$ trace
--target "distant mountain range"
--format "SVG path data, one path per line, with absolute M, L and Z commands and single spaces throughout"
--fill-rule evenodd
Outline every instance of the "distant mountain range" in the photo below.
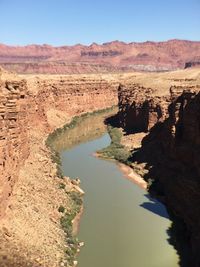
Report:
M 127 43 L 116 41 L 105 43 L 101 45 L 94 43 L 88 46 L 79 44 L 72 46 L 66 46 L 54 47 L 46 44 L 42 45 L 11 46 L 0 44 L 0 65 L 5 69 L 19 73 L 44 73 L 61 74 L 84 73 L 112 72 L 137 70 L 142 71 L 165 71 L 194 66 L 200 66 L 200 41 L 175 40 L 177 39 L 164 42 L 151 42 L 149 41 L 141 43 L 131 42 L 133 43 Z

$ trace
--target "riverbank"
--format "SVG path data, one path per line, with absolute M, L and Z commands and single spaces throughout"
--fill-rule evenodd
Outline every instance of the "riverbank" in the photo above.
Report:
M 116 160 L 109 158 L 102 157 L 101 154 L 96 152 L 92 154 L 94 157 L 106 159 L 115 161 L 117 165 L 121 171 L 124 175 L 124 177 L 125 177 L 131 181 L 136 184 L 143 189 L 147 190 L 148 184 L 141 176 L 134 171 L 134 169 L 127 165 Z
M 139 175 L 132 169 L 134 168 L 129 167 L 129 166 L 122 163 L 117 163 L 117 164 L 119 168 L 122 172 L 126 178 L 127 178 L 131 181 L 138 185 L 140 187 L 145 190 L 147 190 L 147 186 L 148 186 L 147 182 Z
M 124 135 L 122 129 L 108 125 L 107 128 L 109 136 L 110 134 L 111 141 L 110 145 L 107 147 L 100 150 L 95 153 L 94 152 L 94 156 L 110 160 L 114 160 L 118 163 L 117 164 L 120 169 L 124 174 L 124 176 L 142 188 L 146 190 L 148 186 L 147 182 L 143 179 L 141 175 L 140 175 L 135 172 L 131 162 L 130 155 L 131 157 L 131 148 L 127 146 L 126 147 L 126 142 L 124 139 Z
M 51 157 L 52 161 L 56 164 L 57 175 L 61 180 L 60 188 L 65 192 L 68 197 L 71 204 L 71 209 L 69 209 L 69 206 L 61 205 L 58 210 L 62 215 L 60 219 L 61 226 L 64 231 L 66 235 L 66 244 L 64 250 L 65 254 L 64 259 L 62 262 L 64 265 L 62 266 L 72 266 L 77 264 L 76 257 L 80 249 L 80 242 L 76 237 L 79 227 L 81 218 L 83 211 L 83 201 L 82 197 L 84 193 L 82 189 L 79 187 L 80 183 L 80 180 L 71 180 L 67 177 L 64 177 L 61 167 L 61 161 L 59 151 L 57 151 L 54 142 L 59 139 L 61 135 L 65 134 L 77 127 L 83 121 L 89 118 L 102 115 L 104 119 L 108 116 L 116 112 L 116 106 L 104 109 L 91 112 L 84 113 L 79 115 L 72 118 L 69 123 L 65 124 L 62 128 L 58 128 L 53 132 L 49 134 L 46 140 L 46 146 L 50 148 L 51 153 Z

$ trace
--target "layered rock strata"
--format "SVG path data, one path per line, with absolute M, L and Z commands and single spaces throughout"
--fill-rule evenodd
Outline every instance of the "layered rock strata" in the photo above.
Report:
M 88 46 L 80 45 L 55 47 L 48 45 L 40 45 L 14 46 L 9 46 L 0 44 L 0 63 L 6 69 L 20 73 L 44 73 L 48 74 L 53 73 L 67 74 L 78 73 L 88 73 L 124 71 L 134 71 L 132 70 L 153 72 L 156 71 L 167 71 L 179 68 L 184 68 L 185 63 L 187 62 L 196 60 L 200 55 L 200 42 L 196 42 L 184 40 L 170 40 L 165 42 L 153 42 L 149 41 L 141 43 L 131 42 L 133 43 L 128 43 L 117 41 L 102 44 L 102 45 L 94 43 Z
M 7 202 L 8 198 L 11 194 L 14 185 L 18 177 L 19 173 L 20 167 L 23 166 L 25 160 L 28 156 L 29 152 L 28 135 L 27 136 L 28 130 L 28 123 L 27 100 L 27 90 L 26 83 L 23 79 L 22 81 L 12 81 L 14 82 L 7 81 L 1 82 L 0 87 L 0 153 L 0 189 L 1 187 L 0 196 L 0 218 L 4 215 L 5 209 Z
M 115 82 L 109 82 L 99 76 L 95 78 L 90 76 L 84 77 L 62 77 L 58 76 L 45 78 L 35 77 L 25 80 L 15 76 L 3 73 L 1 78 L 0 99 L 0 184 L 1 192 L 0 196 L 1 200 L 0 241 L 1 245 L 0 256 L 0 266 L 27 267 L 50 266 L 55 267 L 65 264 L 64 259 L 64 248 L 68 249 L 63 231 L 60 225 L 60 219 L 62 214 L 57 209 L 62 205 L 70 211 L 72 204 L 64 189 L 60 190 L 60 184 L 65 182 L 58 177 L 56 166 L 51 159 L 51 154 L 45 145 L 45 139 L 50 132 L 70 121 L 73 116 L 80 114 L 110 107 L 117 104 L 117 90 L 118 84 Z M 70 183 L 67 178 L 66 183 Z M 66 184 L 66 189 L 70 186 Z
M 63 61 L 54 61 L 50 62 L 46 61 L 42 62 L 4 62 L 0 63 L 0 65 L 4 68 L 9 71 L 16 71 L 17 73 L 26 74 L 64 74 L 93 73 L 100 73 L 119 72 L 120 68 L 116 66 L 113 66 L 109 64 L 104 64 L 86 63 L 76 62 L 78 63 L 71 63 Z
M 87 112 L 92 112 L 96 110 L 103 109 L 116 105 L 117 105 L 117 93 L 118 83 L 114 81 L 109 82 L 97 76 L 98 77 L 73 78 L 69 77 L 65 78 L 43 79 L 39 79 L 35 81 L 35 78 L 28 80 L 28 88 L 34 88 L 34 90 L 30 92 L 30 97 L 31 109 L 32 117 L 34 117 L 32 121 L 37 123 L 37 118 L 42 118 L 43 124 L 46 124 L 46 127 L 52 128 L 54 123 L 58 123 L 62 116 L 66 116 L 70 117 Z
M 118 90 L 119 108 L 119 121 L 121 126 L 128 132 L 134 132 L 132 133 L 141 132 L 148 132 L 157 122 L 161 121 L 165 118 L 167 110 L 168 96 L 161 96 L 163 97 L 153 95 L 155 90 L 151 88 L 146 88 L 141 85 L 137 84 L 127 84 L 125 85 L 120 85 Z
M 53 130 L 58 123 L 62 124 L 66 122 L 66 118 L 70 118 L 77 114 L 81 114 L 85 112 L 89 112 L 113 106 L 117 104 L 117 83 L 110 84 L 106 81 L 99 78 L 95 79 L 86 78 L 81 80 L 63 79 L 59 79 L 53 80 L 40 80 L 27 81 L 23 80 L 11 81 L 6 80 L 1 82 L 0 109 L 0 126 L 1 124 L 0 140 L 1 156 L 0 161 L 1 181 L 1 217 L 3 214 L 4 200 L 11 194 L 11 190 L 18 175 L 18 171 L 28 156 L 30 147 L 28 141 L 28 131 L 29 127 L 37 127 L 39 125 L 44 128 L 46 132 Z M 34 84 L 34 91 L 27 88 Z

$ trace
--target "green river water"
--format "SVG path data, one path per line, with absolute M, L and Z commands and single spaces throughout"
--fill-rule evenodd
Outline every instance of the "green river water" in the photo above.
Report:
M 109 145 L 110 139 L 103 122 L 105 114 L 89 116 L 81 121 L 74 129 L 69 130 L 58 138 L 55 143 L 55 147 L 61 154 L 63 174 L 74 178 L 79 177 L 81 181 L 81 188 L 85 191 L 84 202 L 84 211 L 81 219 L 79 232 L 78 236 L 80 241 L 84 241 L 85 245 L 78 256 L 78 267 L 178 267 L 178 257 L 173 247 L 168 242 L 168 238 L 167 230 L 171 224 L 164 206 L 157 201 L 150 198 L 147 192 L 140 188 L 132 182 L 125 178 L 115 162 L 100 159 L 93 156 L 96 151 Z

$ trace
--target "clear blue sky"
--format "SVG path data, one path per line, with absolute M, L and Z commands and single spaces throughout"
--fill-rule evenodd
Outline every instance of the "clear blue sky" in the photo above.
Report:
M 93 42 L 101 43 L 113 40 L 119 40 L 127 42 L 137 41 L 140 42 L 148 40 L 159 41 L 177 38 L 179 39 L 200 40 L 200 0 L 120 0 L 103 0 L 99 1 L 91 0 L 0 0 L 0 43 L 21 45 L 37 43 L 38 44 L 65 45 L 70 45 L 78 43 L 89 44 Z

